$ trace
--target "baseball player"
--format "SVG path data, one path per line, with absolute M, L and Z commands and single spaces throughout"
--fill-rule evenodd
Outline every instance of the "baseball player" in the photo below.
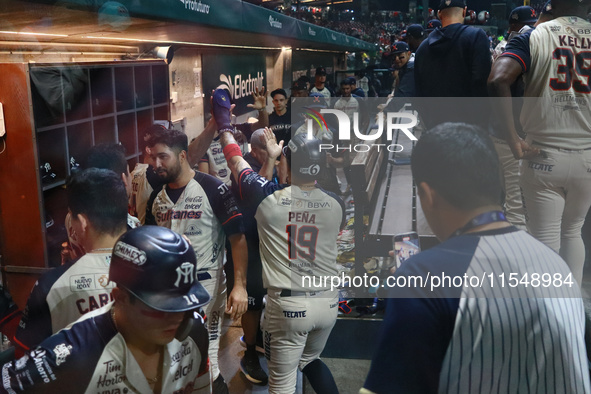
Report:
M 110 277 L 118 283 L 113 290 L 114 302 L 85 316 L 74 324 L 47 339 L 19 360 L 2 365 L 3 376 L 0 393 L 114 393 L 210 393 L 211 387 L 207 359 L 207 332 L 200 317 L 194 310 L 207 303 L 210 297 L 195 275 L 197 265 L 195 253 L 187 241 L 169 229 L 153 226 L 145 226 L 131 230 L 120 237 L 114 247 L 109 272 Z
M 119 144 L 100 144 L 92 147 L 89 152 L 86 160 L 85 167 L 90 169 L 90 167 L 107 169 L 111 170 L 120 175 L 125 185 L 128 196 L 128 199 L 131 199 L 132 193 L 132 177 L 129 171 L 129 166 L 125 157 L 125 149 L 123 145 Z M 127 220 L 127 225 L 128 229 L 139 227 L 141 224 L 140 220 L 136 217 L 128 213 Z
M 310 93 L 318 93 L 328 99 L 334 95 L 331 91 L 326 85 L 326 81 L 327 75 L 326 68 L 322 66 L 318 66 L 316 70 L 315 75 L 315 84 L 310 91 Z
M 267 290 L 267 304 L 263 323 L 265 354 L 268 360 L 269 372 L 269 393 L 293 393 L 296 385 L 296 374 L 298 366 L 307 377 L 317 393 L 334 393 L 338 392 L 330 371 L 319 358 L 336 320 L 338 301 L 337 291 L 331 291 L 325 286 L 316 287 L 302 279 L 307 278 L 336 275 L 336 238 L 344 223 L 344 204 L 338 197 L 315 186 L 315 175 L 326 160 L 319 148 L 320 140 L 308 139 L 306 134 L 294 135 L 285 150 L 292 184 L 280 186 L 267 180 L 256 174 L 242 157 L 241 152 L 231 133 L 221 130 L 225 156 L 233 175 L 238 182 L 241 197 L 255 212 L 259 233 L 264 285 Z M 266 145 L 270 157 L 278 157 L 282 148 L 270 137 Z
M 591 76 L 589 65 L 591 58 L 591 23 L 586 20 L 587 13 L 591 7 L 591 0 L 556 0 L 552 5 L 555 19 L 539 25 L 536 29 L 512 39 L 503 55 L 495 62 L 489 81 L 489 89 L 494 96 L 510 97 L 510 85 L 523 73 L 525 82 L 525 98 L 521 114 L 521 121 L 527 140 L 520 138 L 512 121 L 512 109 L 510 105 L 503 105 L 506 132 L 505 137 L 516 159 L 523 159 L 520 178 L 520 183 L 524 198 L 528 231 L 563 257 L 580 283 L 582 279 L 585 251 L 581 231 L 585 217 L 591 205 Z
M 114 285 L 109 279 L 108 273 L 112 247 L 119 236 L 126 231 L 127 201 L 127 193 L 120 176 L 112 171 L 103 169 L 91 168 L 74 173 L 66 189 L 73 230 L 86 253 L 75 262 L 55 268 L 41 277 L 33 288 L 14 339 L 16 344 L 27 350 L 32 349 L 45 339 L 79 318 L 84 314 L 100 308 L 112 300 L 110 293 Z
M 145 219 L 147 202 L 151 194 L 155 190 L 160 190 L 163 185 L 156 173 L 154 169 L 154 164 L 151 158 L 149 147 L 144 146 L 143 163 L 137 163 L 134 169 L 131 173 L 131 178 L 132 188 L 129 203 L 130 214 L 138 218 L 141 224 L 145 224 Z M 153 130 L 167 130 L 163 125 L 155 124 L 146 129 L 144 133 L 144 145 L 153 133 Z
M 164 133 L 154 133 L 148 142 L 158 175 L 167 185 L 161 191 L 153 193 L 148 204 L 146 224 L 155 224 L 169 228 L 188 237 L 197 255 L 197 275 L 199 280 L 212 296 L 212 300 L 206 308 L 208 330 L 210 335 L 209 354 L 215 392 L 227 392 L 227 386 L 219 372 L 218 361 L 218 354 L 220 335 L 224 312 L 231 313 L 232 319 L 237 319 L 246 311 L 248 302 L 246 288 L 247 251 L 242 217 L 232 193 L 224 183 L 209 175 L 194 171 L 187 160 L 188 141 L 186 135 L 176 130 L 169 130 Z M 234 285 L 226 306 L 226 280 L 223 268 L 223 254 L 226 236 L 230 241 L 234 266 Z

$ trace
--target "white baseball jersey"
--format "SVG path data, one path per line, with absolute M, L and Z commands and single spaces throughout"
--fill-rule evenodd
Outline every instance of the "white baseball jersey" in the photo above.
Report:
M 327 99 L 331 97 L 331 93 L 329 89 L 325 86 L 323 89 L 319 90 L 314 86 L 310 91 L 310 93 L 319 93 L 323 95 Z
M 122 393 L 137 394 L 152 393 L 151 388 L 138 363 L 128 348 L 124 338 L 117 330 L 110 314 L 110 304 L 98 313 L 93 313 L 44 341 L 36 348 L 18 360 L 9 362 L 2 367 L 2 383 L 0 393 L 66 393 L 71 394 Z M 197 393 L 210 393 L 210 382 L 207 361 L 207 332 L 200 320 L 193 319 L 192 327 L 187 337 L 181 340 L 174 339 L 165 346 L 162 369 L 162 394 Z
M 26 349 L 31 349 L 53 334 L 75 321 L 88 312 L 98 309 L 111 301 L 111 289 L 115 286 L 115 282 L 109 282 L 108 276 L 111 257 L 111 252 L 102 252 L 100 253 L 87 253 L 72 264 L 61 266 L 43 275 L 36 283 L 31 293 L 15 336 L 15 340 Z
M 219 135 L 213 139 L 206 153 L 200 162 L 208 163 L 209 167 L 209 174 L 215 177 L 225 183 L 230 188 L 232 184 L 231 177 L 231 172 L 228 166 L 224 155 L 222 146 L 219 140 Z M 240 131 L 248 141 L 252 134 L 251 125 L 247 123 L 233 125 L 235 130 Z M 248 142 L 245 140 L 240 142 L 237 142 L 241 149 L 243 155 L 249 152 L 249 147 Z
M 591 23 L 579 17 L 561 17 L 541 24 L 536 29 L 511 39 L 502 56 L 508 56 L 518 61 L 523 70 L 526 87 L 524 104 L 521 113 L 521 121 L 524 131 L 537 142 L 558 148 L 573 149 L 584 149 L 591 148 Z M 538 97 L 539 99 L 527 99 L 527 97 Z
M 232 184 L 231 177 L 231 172 L 227 164 L 225 157 L 223 153 L 223 149 L 218 136 L 212 142 L 205 155 L 201 160 L 201 162 L 206 162 L 209 166 L 209 174 L 224 182 L 229 188 Z M 243 155 L 248 153 L 248 143 L 245 141 L 239 144 Z
M 224 183 L 210 175 L 198 172 L 195 175 L 182 191 L 177 190 L 181 195 L 175 200 L 171 199 L 170 194 L 175 192 L 166 187 L 153 197 L 151 205 L 153 214 L 146 218 L 146 223 L 166 227 L 180 234 L 187 235 L 197 255 L 197 267 L 199 271 L 214 270 L 222 268 L 223 260 L 223 253 L 226 236 L 244 232 L 241 214 L 237 206 L 236 200 L 230 190 Z
M 337 274 L 336 260 L 337 254 L 336 239 L 344 219 L 344 206 L 341 200 L 335 195 L 318 188 L 305 191 L 296 186 L 280 186 L 261 177 L 249 168 L 241 172 L 239 179 L 240 196 L 249 205 L 256 209 L 255 217 L 259 233 L 261 258 L 263 265 L 263 283 L 265 288 L 288 289 L 303 291 L 325 290 L 330 288 L 330 283 L 325 286 L 313 286 L 302 278 L 313 276 L 326 277 Z
M 147 164 L 142 163 L 138 163 L 131 174 L 132 180 L 132 193 L 129 200 L 130 214 L 138 218 L 141 224 L 144 224 L 145 220 L 146 210 L 148 200 L 153 191 L 161 189 L 163 185 L 156 174 L 154 172 L 153 168 Z
M 351 122 L 351 125 L 353 125 L 353 114 L 359 111 L 359 103 L 357 99 L 353 97 L 346 98 L 342 97 L 343 98 L 338 99 L 334 105 L 334 109 L 340 110 L 344 112 L 349 118 Z

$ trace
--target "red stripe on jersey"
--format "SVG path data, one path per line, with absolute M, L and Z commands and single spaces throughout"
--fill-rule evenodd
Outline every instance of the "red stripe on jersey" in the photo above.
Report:
M 19 309 L 14 311 L 5 317 L 1 320 L 0 321 L 0 326 L 4 324 L 5 321 L 10 320 L 15 317 L 16 314 L 20 314 L 21 312 L 21 310 Z
M 254 171 L 251 169 L 244 169 L 239 176 L 238 183 L 239 188 L 239 192 L 241 200 L 243 199 L 242 192 L 242 185 L 241 181 L 244 174 L 249 173 Z
M 518 59 L 521 63 L 525 73 L 526 71 L 527 73 L 527 68 L 525 64 L 525 63 L 521 57 L 516 54 L 509 52 L 505 52 L 501 55 L 503 56 L 507 56 L 506 55 L 512 56 Z
M 243 216 L 241 215 L 243 214 L 239 213 L 234 215 L 228 219 L 223 223 L 222 222 L 222 226 L 229 222 L 231 220 L 236 217 Z
M 27 351 L 31 349 L 29 347 L 25 345 L 16 338 L 16 336 L 14 336 L 13 339 L 17 344 Z

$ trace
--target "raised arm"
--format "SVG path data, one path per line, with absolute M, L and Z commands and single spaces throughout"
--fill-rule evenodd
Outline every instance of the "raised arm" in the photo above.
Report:
M 242 156 L 242 153 L 240 147 L 237 143 L 232 133 L 228 131 L 223 131 L 220 135 L 220 142 L 222 145 L 225 158 L 235 180 L 239 184 L 239 175 L 242 170 L 249 168 L 251 168 L 250 166 Z
M 251 125 L 251 132 L 269 126 L 268 114 L 266 110 L 266 106 L 267 92 L 264 86 L 260 91 L 257 87 L 252 94 L 255 103 L 246 105 L 246 106 L 255 109 L 258 111 L 258 121 L 252 124 Z
M 278 143 L 274 134 L 267 126 L 264 133 L 265 141 L 265 149 L 267 152 L 267 158 L 260 169 L 259 174 L 265 178 L 270 181 L 273 179 L 273 172 L 277 158 L 281 155 L 282 150 L 284 141 L 283 140 Z
M 212 117 L 207 124 L 204 130 L 189 144 L 188 149 L 188 156 L 189 164 L 193 167 L 198 165 L 200 159 L 204 156 L 212 141 L 216 132 L 216 123 L 213 117 Z

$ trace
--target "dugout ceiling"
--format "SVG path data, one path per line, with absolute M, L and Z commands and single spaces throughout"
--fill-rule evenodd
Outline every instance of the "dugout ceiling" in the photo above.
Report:
M 34 1 L 0 0 L 0 40 L 5 47 L 29 41 L 44 46 L 55 44 L 68 44 L 102 46 L 116 45 L 127 46 L 147 46 L 153 44 L 203 45 L 212 46 L 218 45 L 281 49 L 285 47 L 340 51 L 373 50 L 372 44 L 238 0 L 136 0 L 104 1 L 98 0 Z

